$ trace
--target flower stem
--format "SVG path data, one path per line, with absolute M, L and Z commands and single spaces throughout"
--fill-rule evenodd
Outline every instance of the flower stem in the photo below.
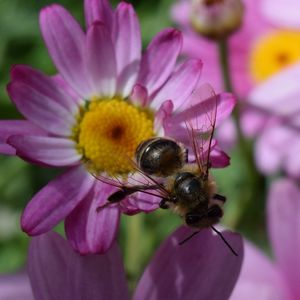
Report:
M 241 187 L 240 200 L 243 205 L 236 226 L 243 229 L 244 225 L 250 224 L 247 222 L 253 222 L 254 218 L 258 218 L 263 219 L 264 205 L 264 200 L 266 185 L 266 179 L 258 171 L 255 165 L 251 143 L 251 142 L 244 137 L 242 130 L 240 121 L 241 111 L 241 106 L 243 102 L 239 99 L 238 100 L 233 113 L 233 118 L 236 128 L 238 149 L 240 154 L 241 162 L 243 164 L 245 171 L 245 178 Z M 234 88 L 231 77 L 228 44 L 226 39 L 223 39 L 218 42 L 220 64 L 222 69 L 223 81 L 225 90 L 232 93 L 237 97 Z

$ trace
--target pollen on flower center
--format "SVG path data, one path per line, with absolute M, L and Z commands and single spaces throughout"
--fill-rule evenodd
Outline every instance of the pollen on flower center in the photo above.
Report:
M 153 136 L 153 117 L 148 111 L 138 108 L 123 100 L 117 99 L 112 99 L 108 100 L 104 99 L 97 99 L 92 101 L 82 115 L 78 124 L 75 129 L 76 135 L 75 139 L 78 144 L 78 149 L 82 154 L 92 172 L 98 173 L 105 172 L 110 175 L 124 175 L 133 170 L 132 161 L 136 149 L 140 142 Z
M 260 82 L 264 80 L 278 72 L 288 66 L 300 61 L 300 32 L 290 31 L 277 31 L 263 37 L 258 41 L 254 47 L 250 56 L 250 71 L 252 76 L 255 81 Z

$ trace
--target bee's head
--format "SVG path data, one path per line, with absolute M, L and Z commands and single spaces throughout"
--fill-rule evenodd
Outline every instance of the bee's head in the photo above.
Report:
M 223 212 L 222 208 L 218 205 L 213 205 L 213 206 L 209 208 L 204 211 L 198 211 L 190 212 L 186 213 L 185 218 L 185 223 L 189 226 L 199 228 L 203 228 L 208 227 L 214 224 L 219 222 L 219 219 L 223 216 Z

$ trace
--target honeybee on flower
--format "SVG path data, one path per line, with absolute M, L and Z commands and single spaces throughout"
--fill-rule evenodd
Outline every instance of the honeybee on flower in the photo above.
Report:
M 158 202 L 152 197 L 143 197 L 142 201 L 124 201 L 119 205 L 109 206 L 97 213 L 96 209 L 117 189 L 94 178 L 93 174 L 125 177 L 134 172 L 127 158 L 133 158 L 136 149 L 143 140 L 159 136 L 167 136 L 184 143 L 181 127 L 178 118 L 187 118 L 192 93 L 198 84 L 202 67 L 201 61 L 197 59 L 189 59 L 178 65 L 176 62 L 181 50 L 182 40 L 180 31 L 169 28 L 158 33 L 142 55 L 139 22 L 132 6 L 122 1 L 113 12 L 107 0 L 86 0 L 84 4 L 87 29 L 86 34 L 77 22 L 62 6 L 52 5 L 43 9 L 40 14 L 40 23 L 42 34 L 52 59 L 58 71 L 58 75 L 51 77 L 28 66 L 19 65 L 12 68 L 8 92 L 13 102 L 27 120 L 1 121 L 0 140 L 2 153 L 16 155 L 26 160 L 43 166 L 60 167 L 66 168 L 65 172 L 53 180 L 35 195 L 24 210 L 21 221 L 22 229 L 30 235 L 38 235 L 48 231 L 65 218 L 66 235 L 74 249 L 83 254 L 104 252 L 110 248 L 117 232 L 121 213 L 131 214 L 143 211 L 150 211 L 158 208 Z M 231 94 L 222 93 L 217 95 L 218 113 L 217 122 L 227 117 L 233 109 L 235 101 Z M 212 153 L 212 164 L 224 165 L 228 164 L 228 157 L 215 147 Z M 196 115 L 207 114 L 197 104 L 193 103 Z M 199 102 L 208 100 L 202 97 Z

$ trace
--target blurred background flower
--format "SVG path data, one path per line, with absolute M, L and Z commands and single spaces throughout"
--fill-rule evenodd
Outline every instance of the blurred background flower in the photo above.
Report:
M 245 255 L 241 274 L 233 293 L 230 299 L 254 299 L 267 300 L 275 299 L 282 300 L 295 300 L 300 298 L 300 288 L 298 283 L 300 276 L 300 259 L 296 254 L 300 247 L 300 191 L 299 187 L 293 180 L 287 179 L 281 179 L 274 182 L 269 191 L 267 216 L 268 231 L 274 257 L 273 261 L 251 244 L 245 242 Z
M 213 299 L 217 300 L 230 295 L 238 276 L 243 258 L 243 248 L 241 236 L 230 232 L 223 232 L 224 236 L 228 239 L 239 255 L 238 257 L 233 256 L 229 249 L 223 246 L 221 240 L 208 229 L 203 230 L 198 237 L 182 247 L 178 248 L 178 242 L 190 233 L 189 229 L 181 227 L 168 238 L 159 249 L 147 267 L 137 286 L 132 299 L 181 299 L 185 298 L 192 299 Z M 81 256 L 74 252 L 66 241 L 56 233 L 50 232 L 33 238 L 30 246 L 28 260 L 28 271 L 35 299 L 51 300 L 62 299 L 66 300 L 71 299 L 130 299 L 121 254 L 116 243 L 106 254 Z M 220 269 L 228 269 L 230 273 L 219 272 Z M 217 283 L 223 281 L 222 285 Z

